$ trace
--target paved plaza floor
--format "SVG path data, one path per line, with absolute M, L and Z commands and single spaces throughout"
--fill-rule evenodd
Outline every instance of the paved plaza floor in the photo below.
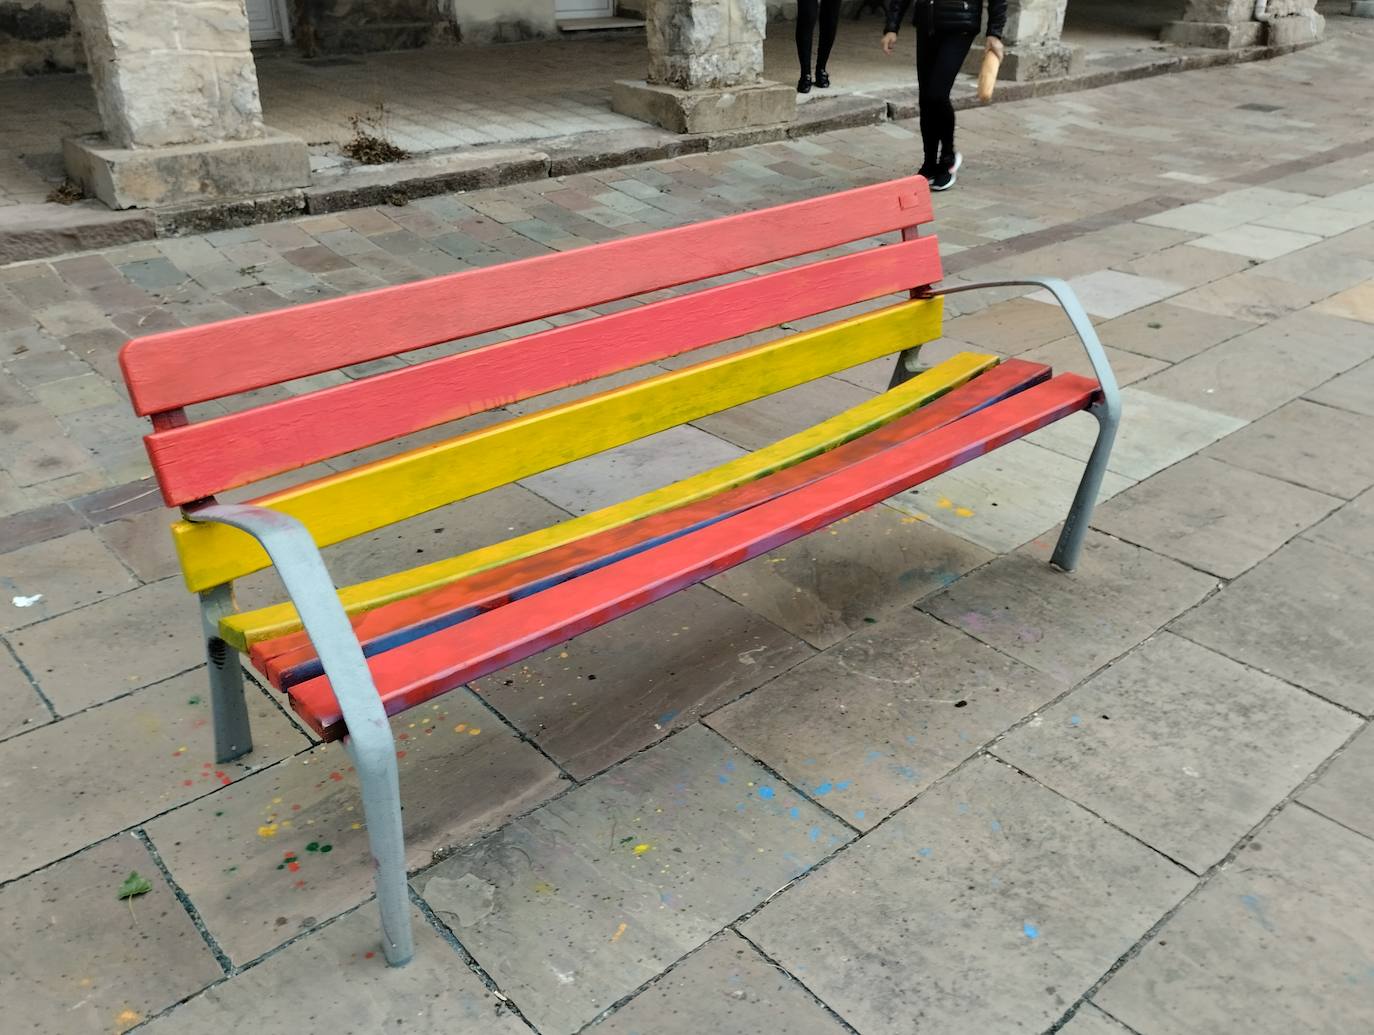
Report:
M 935 206 L 948 283 L 1055 274 L 1075 284 L 1125 385 L 1125 420 L 1080 571 L 1062 575 L 1046 563 L 1092 436 L 1082 414 L 801 541 L 396 719 L 419 954 L 402 970 L 382 964 L 361 804 L 342 749 L 313 741 L 270 689 L 250 688 L 256 749 L 233 765 L 214 766 L 197 614 L 181 583 L 115 356 L 129 336 L 360 291 L 883 180 L 911 172 L 919 156 L 910 122 L 465 194 L 0 267 L 0 990 L 6 1033 L 283 1033 L 963 1035 L 1062 1031 L 1072 1035 L 1285 1035 L 1374 1031 L 1374 309 L 1374 23 L 1333 17 L 1324 45 L 1269 62 L 1180 74 L 961 114 L 965 171 Z M 885 388 L 888 367 L 867 365 L 506 488 L 326 552 L 340 583 L 546 525 L 759 447 Z M 970 347 L 1086 371 L 1064 319 L 1038 295 L 1010 289 L 957 296 L 932 358 Z M 275 580 L 258 574 L 238 587 L 244 607 L 275 600 Z M 152 885 L 138 898 L 117 898 L 131 871 Z

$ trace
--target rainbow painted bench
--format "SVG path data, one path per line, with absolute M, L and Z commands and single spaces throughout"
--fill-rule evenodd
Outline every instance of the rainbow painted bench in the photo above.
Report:
M 1053 280 L 1017 282 L 1047 288 L 1062 304 L 1090 355 L 1096 380 L 1022 361 L 965 353 L 918 372 L 919 347 L 941 335 L 941 267 L 936 237 L 917 234 L 933 215 L 926 180 L 915 177 L 628 239 L 135 340 L 123 347 L 121 362 L 133 407 L 153 420 L 146 446 L 164 499 L 184 516 L 171 528 L 187 587 L 200 597 L 212 692 L 217 759 L 225 762 L 252 749 L 240 651 L 321 738 L 347 742 L 360 781 L 388 961 L 400 965 L 412 956 L 396 752 L 389 717 L 621 616 L 896 494 L 1074 412 L 1088 410 L 1099 419 L 1099 436 L 1052 561 L 1070 571 L 1076 562 L 1120 418 L 1117 385 L 1091 324 L 1066 284 Z M 898 354 L 891 389 L 800 433 L 656 491 L 484 548 L 336 590 L 318 549 L 836 371 Z M 512 419 L 234 505 L 216 503 L 215 495 L 478 413 L 794 321 L 890 296 L 897 303 Z M 662 298 L 381 373 L 195 421 L 189 406 L 657 291 Z M 235 610 L 232 582 L 274 564 L 291 601 L 251 612 Z M 704 288 L 698 282 L 743 271 L 756 273 Z

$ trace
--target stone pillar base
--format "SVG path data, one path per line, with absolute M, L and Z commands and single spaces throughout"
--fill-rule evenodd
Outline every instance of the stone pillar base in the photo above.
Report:
M 619 113 L 651 123 L 680 134 L 703 134 L 791 122 L 796 111 L 796 95 L 794 87 L 766 81 L 736 87 L 704 90 L 687 90 L 640 81 L 616 81 L 612 89 L 612 108 Z
M 998 76 L 999 81 L 1014 81 L 1018 82 L 1062 77 L 1068 75 L 1073 69 L 1076 49 L 1056 41 L 1041 41 L 1034 43 L 1008 45 Z M 984 48 L 979 44 L 973 48 L 966 59 L 961 71 L 974 76 L 979 75 L 984 57 Z
M 1268 23 L 1267 42 L 1269 46 L 1288 46 L 1314 43 L 1324 36 L 1325 18 L 1314 10 L 1289 16 L 1277 17 Z
M 64 139 L 64 161 L 68 175 L 82 186 L 88 196 L 94 196 L 113 209 L 146 208 L 183 204 L 197 201 L 273 193 L 310 185 L 310 164 L 305 142 L 287 134 L 269 130 L 262 136 L 254 139 L 131 149 L 113 148 L 103 136 L 95 135 Z
M 1161 40 L 1175 45 L 1217 49 L 1236 49 L 1258 45 L 1264 42 L 1264 23 L 1252 21 L 1233 23 L 1227 22 L 1175 21 L 1165 25 L 1161 33 Z

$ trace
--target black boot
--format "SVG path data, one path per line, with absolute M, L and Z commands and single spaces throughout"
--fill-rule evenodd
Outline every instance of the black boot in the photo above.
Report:
M 796 91 L 800 94 L 805 94 L 811 92 L 813 83 L 812 77 L 809 72 L 803 72 L 799 78 Z
M 827 70 L 823 68 L 819 68 L 816 72 L 815 77 L 815 84 L 817 88 L 824 89 L 828 89 L 831 85 L 831 81 L 829 76 Z

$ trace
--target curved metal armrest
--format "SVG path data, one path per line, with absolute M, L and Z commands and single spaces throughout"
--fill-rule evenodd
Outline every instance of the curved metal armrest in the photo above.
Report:
M 1086 351 L 1102 391 L 1101 413 L 1114 425 L 1119 419 L 1121 410 L 1120 390 L 1115 375 L 1091 321 L 1070 285 L 1060 278 L 1027 278 L 961 285 L 930 292 L 929 298 L 976 290 L 1015 286 L 1032 286 L 1044 288 L 1052 294 L 1066 314 Z
M 328 675 L 351 736 L 358 742 L 375 740 L 370 731 L 386 733 L 386 745 L 392 741 L 385 711 L 371 678 L 365 657 L 315 542 L 304 525 L 291 516 L 264 507 L 242 504 L 211 504 L 183 511 L 187 521 L 224 524 L 250 534 L 267 552 L 279 574 Z

